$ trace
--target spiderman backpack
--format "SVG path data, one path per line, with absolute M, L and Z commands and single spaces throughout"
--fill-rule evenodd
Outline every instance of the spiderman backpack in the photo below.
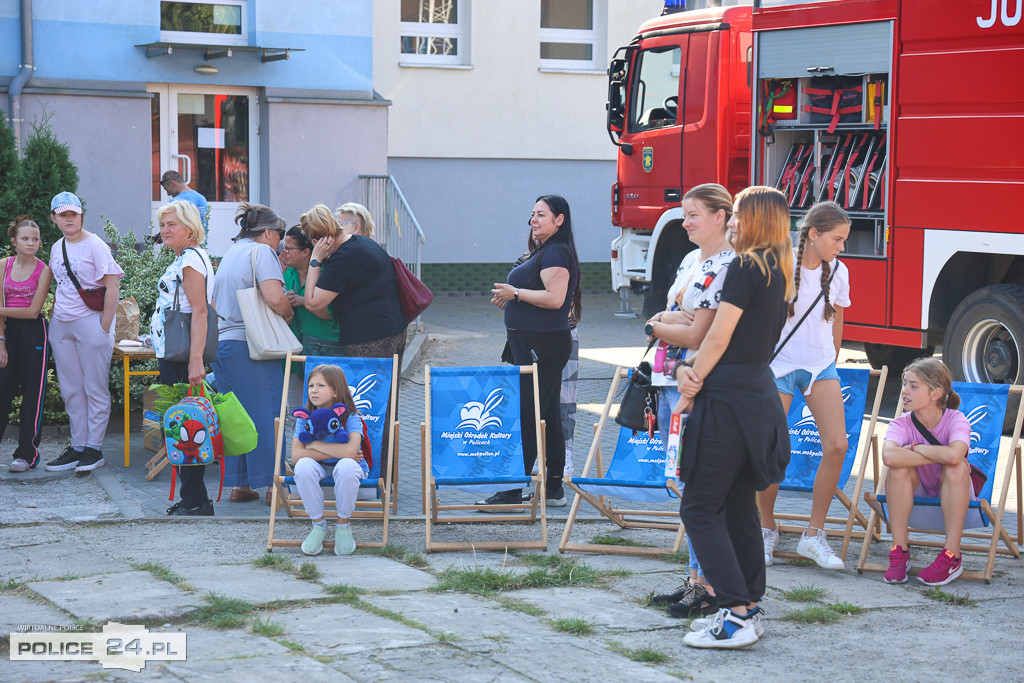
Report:
M 223 437 L 221 433 L 217 414 L 211 402 L 205 396 L 205 389 L 200 389 L 200 396 L 193 396 L 191 388 L 188 396 L 169 408 L 164 415 L 164 430 L 166 450 L 169 463 L 173 466 L 207 465 L 220 457 L 221 471 L 221 489 L 223 485 L 224 466 L 223 457 Z M 175 488 L 176 470 L 172 468 L 171 489 L 169 499 L 173 501 Z M 217 501 L 221 500 L 219 490 Z

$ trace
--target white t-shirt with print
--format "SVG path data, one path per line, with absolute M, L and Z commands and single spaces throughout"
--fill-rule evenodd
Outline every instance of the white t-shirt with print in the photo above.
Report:
M 107 275 L 116 275 L 119 279 L 124 276 L 124 272 L 114 259 L 109 246 L 97 235 L 83 230 L 85 237 L 77 242 L 67 242 L 66 246 L 70 268 L 83 289 L 95 289 L 103 286 L 103 278 Z M 84 318 L 96 312 L 86 306 L 71 279 L 64 264 L 64 250 L 65 238 L 60 238 L 51 249 L 50 265 L 57 288 L 52 318 L 56 320 L 71 321 Z
M 819 374 L 835 361 L 836 355 L 833 334 L 833 321 L 828 321 L 824 318 L 825 296 L 817 301 L 811 312 L 782 349 L 771 365 L 774 376 L 780 378 L 798 369 L 804 369 L 811 373 L 813 383 Z M 819 295 L 822 287 L 822 270 L 820 265 L 813 270 L 799 266 L 800 283 L 794 315 L 787 319 L 780 336 L 779 343 L 786 339 L 790 332 Z M 830 270 L 837 269 L 827 292 L 829 301 L 838 309 L 850 306 L 850 288 L 848 268 L 836 258 L 830 264 Z M 794 269 L 798 266 L 794 261 Z
M 205 278 L 207 302 L 212 301 L 214 281 L 212 264 L 209 257 L 202 248 L 185 248 L 167 268 L 157 283 L 157 300 L 151 324 L 152 345 L 158 358 L 164 358 L 164 311 L 173 307 L 175 291 L 178 282 L 183 280 L 184 267 L 190 267 Z M 192 312 L 192 307 L 182 286 L 178 298 L 178 307 L 183 312 Z
M 706 259 L 701 259 L 700 249 L 694 249 L 684 257 L 677 271 L 676 278 L 668 293 L 667 310 L 682 310 L 692 315 L 699 309 L 717 309 L 728 266 L 735 256 L 732 250 L 724 250 Z M 661 373 L 652 373 L 652 383 L 656 386 L 665 386 L 675 383 Z M 693 355 L 697 349 L 686 349 L 684 359 Z M 681 291 L 682 295 L 679 306 L 676 302 Z

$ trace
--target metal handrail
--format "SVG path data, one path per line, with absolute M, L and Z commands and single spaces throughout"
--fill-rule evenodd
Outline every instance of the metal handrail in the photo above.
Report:
M 393 176 L 389 175 L 359 175 L 360 187 L 363 204 L 374 218 L 376 224 L 373 238 L 393 256 L 400 258 L 417 277 L 421 277 L 422 245 L 426 242 L 425 234 Z M 422 322 L 417 318 L 417 329 L 422 329 Z

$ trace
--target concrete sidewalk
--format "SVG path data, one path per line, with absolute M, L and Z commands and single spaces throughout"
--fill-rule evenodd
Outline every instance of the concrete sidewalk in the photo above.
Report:
M 391 547 L 385 555 L 363 551 L 343 559 L 327 553 L 308 559 L 296 549 L 279 550 L 265 559 L 268 508 L 261 502 L 216 504 L 215 518 L 166 518 L 169 472 L 146 483 L 143 464 L 150 456 L 133 433 L 131 468 L 122 467 L 121 425 L 112 422 L 104 448 L 108 465 L 85 477 L 36 470 L 26 475 L 0 475 L 0 680 L 169 680 L 256 679 L 465 681 L 506 680 L 734 680 L 742 676 L 771 680 L 924 679 L 974 661 L 987 680 L 1020 680 L 1020 607 L 1024 593 L 1024 563 L 1001 555 L 992 585 L 956 581 L 937 593 L 916 585 L 886 586 L 878 574 L 859 575 L 852 569 L 861 545 L 852 545 L 845 571 L 831 572 L 784 560 L 768 569 L 766 638 L 744 653 L 696 651 L 681 645 L 686 623 L 645 605 L 650 594 L 672 590 L 685 575 L 681 557 L 650 559 L 597 555 L 558 558 L 557 545 L 567 508 L 549 510 L 549 553 L 440 553 L 424 556 L 420 487 L 419 423 L 424 411 L 423 365 L 497 365 L 505 334 L 500 313 L 480 297 L 438 298 L 424 317 L 429 338 L 420 361 L 411 366 L 400 388 L 399 513 L 390 530 Z M 103 668 L 99 662 L 10 661 L 11 634 L 31 625 L 73 627 L 99 632 L 108 621 L 147 626 L 155 634 L 187 633 L 187 661 L 151 661 L 139 672 Z M 575 473 L 580 474 L 615 363 L 636 364 L 642 349 L 642 321 L 616 319 L 617 297 L 589 295 L 580 330 L 581 354 Z M 573 536 L 586 541 L 607 533 L 638 543 L 665 543 L 669 533 L 653 530 L 618 531 L 590 510 Z M 498 524 L 492 537 L 537 536 L 537 527 Z M 356 540 L 380 538 L 379 522 L 354 521 Z M 309 523 L 284 519 L 278 533 L 301 540 Z M 806 498 L 780 498 L 779 511 L 808 509 Z M 44 443 L 44 461 L 56 456 L 65 445 L 57 440 Z M 436 530 L 450 539 L 471 533 L 459 526 Z M 883 562 L 888 548 L 875 543 L 870 559 Z M 929 552 L 914 550 L 915 566 L 931 562 Z M 862 355 L 844 350 L 844 361 L 863 365 Z M 984 558 L 967 554 L 964 565 L 979 569 Z M 215 492 L 218 473 L 209 468 L 207 484 Z M 795 548 L 795 536 L 782 540 L 780 548 Z

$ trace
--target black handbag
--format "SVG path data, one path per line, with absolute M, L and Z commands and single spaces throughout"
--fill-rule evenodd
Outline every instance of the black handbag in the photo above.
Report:
M 164 311 L 164 359 L 171 362 L 188 363 L 190 359 L 192 313 L 180 311 L 179 297 L 181 286 L 181 278 L 177 278 L 175 284 L 175 291 L 172 306 Z M 203 363 L 211 363 L 217 359 L 217 348 L 219 335 L 218 315 L 211 303 L 207 302 L 208 315 L 206 341 L 203 354 Z
M 652 366 L 646 361 L 642 360 L 631 373 L 615 421 L 618 424 L 634 431 L 645 431 L 652 432 L 657 429 L 658 395 L 658 389 L 652 383 Z M 653 341 L 644 353 L 644 358 L 653 346 Z

